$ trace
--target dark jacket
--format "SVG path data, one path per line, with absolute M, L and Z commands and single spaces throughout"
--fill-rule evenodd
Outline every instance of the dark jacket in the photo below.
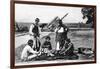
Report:
M 51 44 L 52 43 L 45 41 L 42 46 L 42 48 L 48 48 L 48 50 L 51 50 L 52 48 Z
M 71 55 L 69 56 L 73 55 L 74 51 L 74 47 L 73 43 L 69 43 L 67 44 L 67 43 L 63 45 L 65 46 L 61 49 L 60 53 L 65 53 L 67 55 Z

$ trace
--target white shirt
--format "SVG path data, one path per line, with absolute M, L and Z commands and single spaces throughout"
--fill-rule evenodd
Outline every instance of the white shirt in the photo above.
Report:
M 60 29 L 56 28 L 55 31 L 55 32 L 59 32 L 60 33 L 64 32 L 64 28 L 62 26 Z
M 29 30 L 29 32 L 32 36 L 34 33 L 33 34 L 32 30 L 34 27 L 34 25 L 32 23 Z
M 23 50 L 21 54 L 21 59 L 28 58 L 28 52 L 31 53 L 36 54 L 34 53 L 38 53 L 32 49 L 29 45 L 26 45 Z
M 61 33 L 64 32 L 64 28 L 62 26 L 60 29 L 58 28 L 55 29 L 55 32 Z M 65 28 L 66 32 L 68 29 L 69 28 Z

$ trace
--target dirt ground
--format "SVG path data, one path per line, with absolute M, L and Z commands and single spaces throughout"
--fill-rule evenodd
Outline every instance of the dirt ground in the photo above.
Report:
M 93 51 L 94 47 L 94 33 L 93 29 L 89 30 L 73 30 L 69 31 L 68 36 L 71 40 L 71 41 L 74 45 L 75 49 L 78 49 L 79 47 L 92 48 Z M 15 61 L 18 62 L 20 61 L 20 55 L 22 50 L 25 46 L 25 45 L 30 38 L 30 36 L 26 34 L 26 35 L 18 36 L 18 34 L 16 34 L 15 33 L 16 38 L 15 36 Z M 52 48 L 55 49 L 56 47 L 55 42 L 56 44 L 55 39 L 55 33 L 51 32 L 42 32 L 41 35 L 41 39 L 40 40 L 42 44 L 44 42 L 44 38 L 47 34 L 48 35 L 52 38 L 51 39 Z M 19 34 L 19 35 L 23 34 L 21 33 Z

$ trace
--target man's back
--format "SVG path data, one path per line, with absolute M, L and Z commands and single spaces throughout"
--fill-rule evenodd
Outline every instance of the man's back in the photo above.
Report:
M 30 53 L 35 54 L 33 53 L 38 53 L 32 49 L 29 45 L 26 45 L 23 50 L 21 55 L 21 59 L 28 58 L 29 54 Z
M 27 58 L 28 56 L 28 51 L 32 48 L 28 45 L 26 45 L 23 50 L 21 54 L 21 59 Z

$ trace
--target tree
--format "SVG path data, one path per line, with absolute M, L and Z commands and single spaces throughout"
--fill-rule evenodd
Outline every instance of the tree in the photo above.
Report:
M 15 30 L 16 32 L 20 31 L 20 28 L 17 22 L 15 22 Z

